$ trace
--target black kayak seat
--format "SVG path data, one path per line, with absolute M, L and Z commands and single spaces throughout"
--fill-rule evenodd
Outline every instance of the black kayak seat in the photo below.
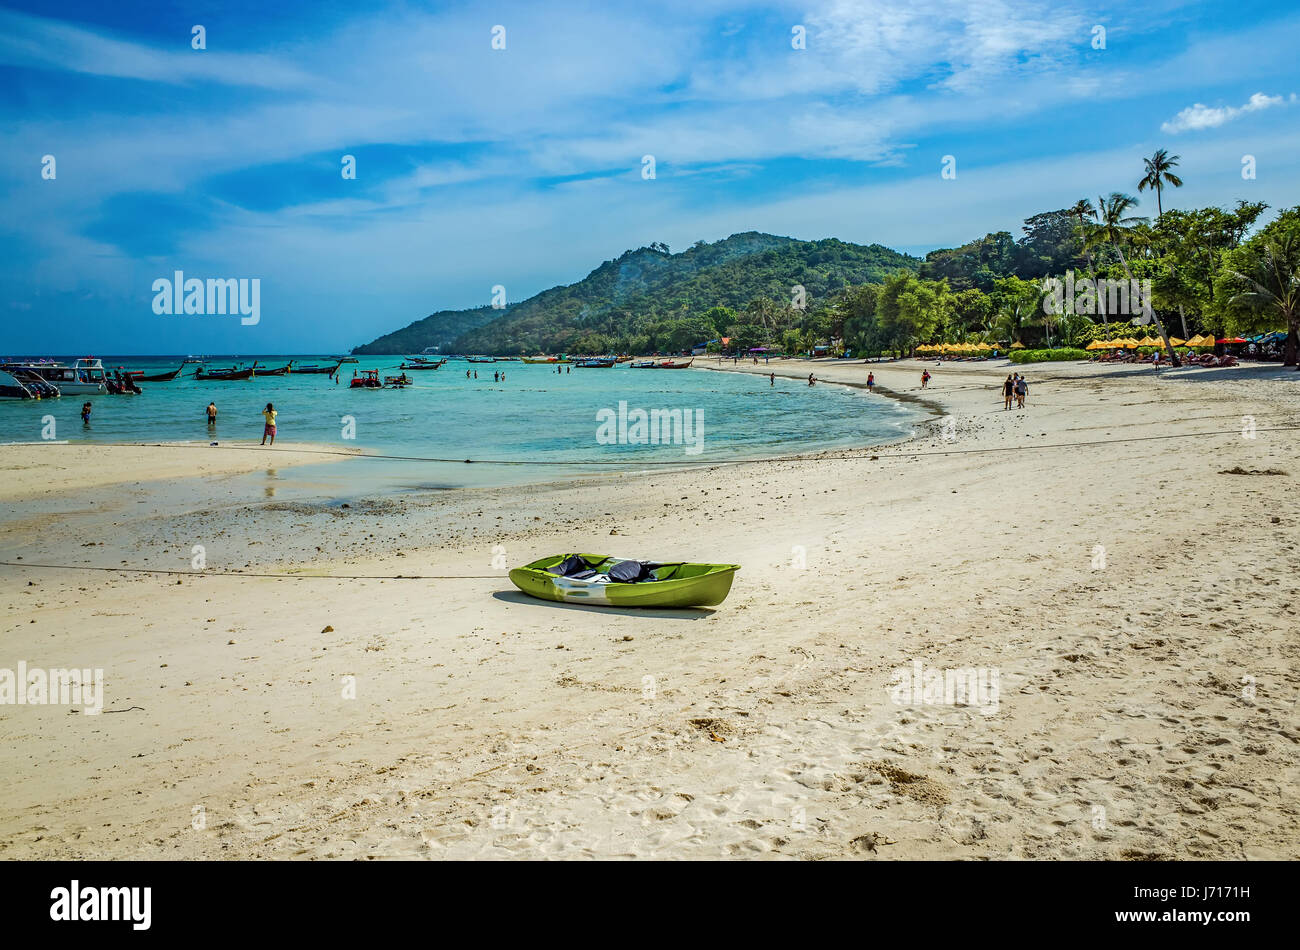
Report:
M 621 583 L 635 583 L 652 576 L 648 567 L 645 563 L 634 560 L 622 560 L 610 567 L 608 573 L 611 580 Z
M 610 581 L 620 583 L 633 583 L 656 580 L 653 570 L 665 566 L 656 562 L 643 562 L 629 559 L 618 561 L 608 568 L 607 575 Z M 600 572 L 594 566 L 578 555 L 570 555 L 559 563 L 546 569 L 548 573 L 577 580 L 585 580 L 598 576 Z

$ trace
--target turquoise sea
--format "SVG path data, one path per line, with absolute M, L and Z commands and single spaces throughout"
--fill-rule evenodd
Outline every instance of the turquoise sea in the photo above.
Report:
M 55 417 L 55 438 L 75 442 L 196 442 L 261 441 L 263 406 L 270 401 L 278 411 L 279 439 L 285 444 L 312 442 L 380 454 L 445 459 L 526 463 L 512 466 L 427 463 L 427 480 L 443 488 L 469 484 L 526 482 L 568 473 L 635 469 L 646 463 L 699 464 L 881 442 L 902 437 L 925 413 L 914 406 L 853 388 L 778 378 L 773 387 L 765 377 L 697 370 L 633 370 L 623 363 L 609 369 L 578 369 L 558 375 L 554 366 L 507 362 L 481 365 L 453 359 L 436 371 L 407 372 L 415 384 L 408 389 L 356 390 L 347 385 L 354 371 L 373 369 L 396 376 L 400 358 L 364 358 L 342 367 L 339 383 L 324 375 L 293 375 L 227 382 L 194 380 L 192 364 L 175 382 L 141 383 L 142 395 L 94 396 L 91 425 L 83 426 L 78 414 L 85 397 L 73 395 L 54 400 L 0 402 L 0 443 L 40 441 L 47 416 Z M 607 444 L 599 422 L 617 415 L 623 402 L 627 410 L 684 410 L 703 425 L 690 435 L 700 451 L 687 453 L 685 444 Z M 185 357 L 102 357 L 104 366 L 158 373 L 175 369 Z M 372 477 L 387 472 L 409 484 L 412 464 L 366 462 Z M 326 357 L 258 356 L 258 364 L 278 368 L 292 359 L 304 364 L 333 362 Z M 209 357 L 208 366 L 252 365 L 252 357 Z M 207 427 L 204 410 L 213 400 L 220 411 L 215 429 Z M 815 372 L 816 364 L 784 363 L 808 369 Z M 505 381 L 493 380 L 494 372 L 505 372 Z

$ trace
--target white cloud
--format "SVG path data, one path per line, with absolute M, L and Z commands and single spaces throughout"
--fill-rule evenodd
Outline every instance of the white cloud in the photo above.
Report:
M 1196 131 L 1218 127 L 1243 115 L 1273 107 L 1294 103 L 1297 98 L 1293 92 L 1288 99 L 1280 95 L 1270 97 L 1258 91 L 1241 107 L 1209 107 L 1201 103 L 1197 103 L 1180 111 L 1173 119 L 1162 123 L 1161 130 L 1171 135 L 1186 131 Z

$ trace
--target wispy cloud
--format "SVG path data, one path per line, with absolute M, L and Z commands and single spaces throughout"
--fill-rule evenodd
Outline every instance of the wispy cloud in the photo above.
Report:
M 1270 96 L 1260 92 L 1252 95 L 1246 103 L 1239 107 L 1226 106 L 1218 107 L 1210 107 L 1198 102 L 1182 110 L 1172 119 L 1162 123 L 1161 130 L 1170 134 L 1215 128 L 1247 114 L 1297 102 L 1297 96 L 1293 92 L 1288 99 L 1282 95 Z

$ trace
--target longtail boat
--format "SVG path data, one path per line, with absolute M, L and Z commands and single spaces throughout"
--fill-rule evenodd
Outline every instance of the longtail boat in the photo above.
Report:
M 172 372 L 167 373 L 148 375 L 141 371 L 126 371 L 122 375 L 137 382 L 141 381 L 150 382 L 164 382 L 173 380 L 177 378 L 183 369 L 183 365 Z
M 236 369 L 232 368 L 228 370 L 220 370 L 207 372 L 200 370 L 196 373 L 194 378 L 201 380 L 226 381 L 245 380 L 253 378 L 255 369 Z
M 340 360 L 332 365 L 323 365 L 311 364 L 293 367 L 291 372 L 295 375 L 302 374 L 324 374 L 333 375 L 340 367 L 344 361 Z
M 260 377 L 265 376 L 283 376 L 290 373 L 292 366 L 292 360 L 286 366 L 274 369 L 260 367 L 255 364 L 253 368 L 256 376 Z

